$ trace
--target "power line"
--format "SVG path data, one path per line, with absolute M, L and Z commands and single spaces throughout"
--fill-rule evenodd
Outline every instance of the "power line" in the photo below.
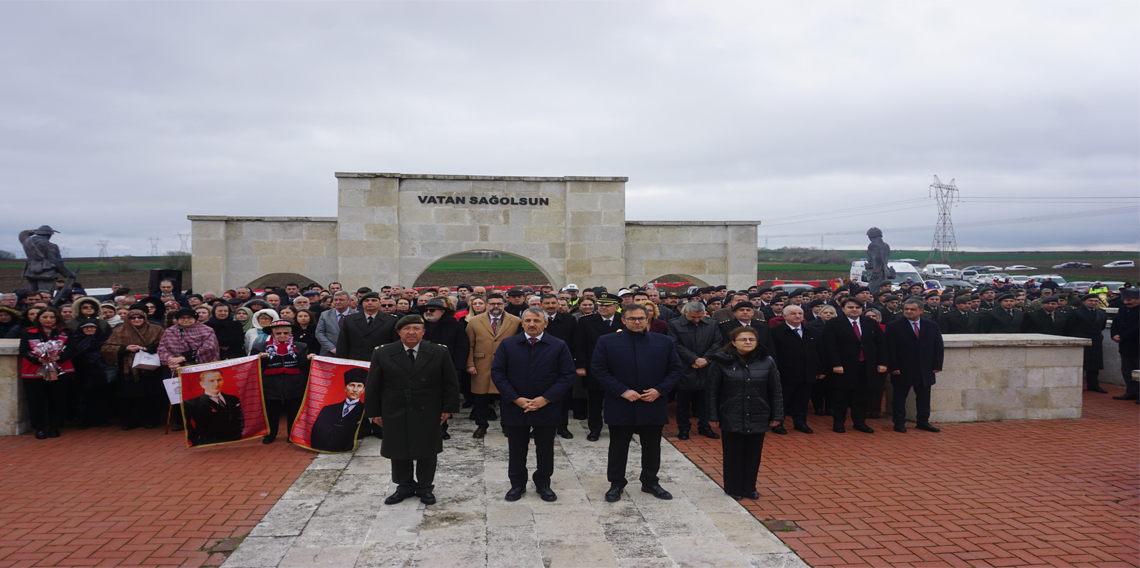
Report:
M 150 237 L 147 239 L 150 243 L 151 247 L 150 252 L 150 256 L 159 256 L 158 247 L 158 243 L 163 239 L 155 237 Z
M 929 191 L 933 193 L 938 205 L 939 214 L 934 233 L 931 250 L 927 260 L 931 260 L 940 255 L 942 261 L 947 262 L 952 254 L 957 255 L 956 239 L 951 216 L 951 211 L 953 204 L 958 198 L 958 189 L 953 178 L 949 184 L 942 184 L 936 174 L 933 182 L 929 187 Z
M 988 220 L 964 223 L 959 223 L 957 227 L 980 227 L 1009 224 L 1076 218 L 1140 212 L 1140 206 L 1132 206 L 1128 207 L 1072 212 L 1039 216 Z M 764 235 L 765 238 L 802 237 L 808 236 L 813 237 L 823 235 L 831 236 L 864 234 L 864 229 L 847 231 L 802 233 L 777 235 Z M 929 226 L 914 226 L 910 227 L 892 227 L 887 230 L 893 233 L 929 230 Z

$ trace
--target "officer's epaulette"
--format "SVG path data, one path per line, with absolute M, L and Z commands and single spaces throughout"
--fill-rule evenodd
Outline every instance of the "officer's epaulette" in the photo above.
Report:
M 624 329 L 619 329 L 614 333 L 621 333 L 623 330 Z
M 722 324 L 730 322 L 732 320 L 723 320 L 725 321 L 721 321 L 718 323 Z

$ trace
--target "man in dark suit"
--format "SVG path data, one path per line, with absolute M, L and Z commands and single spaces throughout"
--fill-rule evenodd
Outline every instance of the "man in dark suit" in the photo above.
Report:
M 782 389 L 784 394 L 785 415 L 792 417 L 795 430 L 810 434 L 814 432 L 807 424 L 807 405 L 816 381 L 825 377 L 819 363 L 819 332 L 803 325 L 803 310 L 798 306 L 789 306 L 783 310 L 785 321 L 771 329 L 771 341 L 775 346 L 772 352 L 780 377 Z M 787 434 L 786 430 L 782 423 L 771 430 L 778 434 Z
M 360 297 L 358 304 L 362 310 L 343 318 L 335 352 L 337 357 L 362 361 L 369 361 L 374 351 L 383 345 L 389 344 L 395 341 L 395 327 L 397 317 L 380 312 L 380 298 L 377 292 L 369 292 Z M 382 428 L 369 424 L 362 430 L 361 436 L 366 436 L 369 432 L 381 438 L 383 434 Z
M 1064 335 L 1067 318 L 1067 314 L 1058 309 L 1058 299 L 1054 296 L 1044 296 L 1039 300 L 1041 308 L 1024 316 L 1022 323 L 1022 333 L 1035 333 L 1051 335 Z
M 201 395 L 184 403 L 186 418 L 185 424 L 189 441 L 192 446 L 198 446 L 240 440 L 243 432 L 244 419 L 239 397 L 221 392 L 224 384 L 224 377 L 220 371 L 204 371 L 199 377 L 200 384 L 205 392 Z
M 398 340 L 373 351 L 367 385 L 366 414 L 376 426 L 384 427 L 385 433 L 381 447 L 381 455 L 392 460 L 392 478 L 398 489 L 384 501 L 389 505 L 396 504 L 413 495 L 419 496 L 422 503 L 430 505 L 437 501 L 433 493 L 437 458 L 443 447 L 441 424 L 460 409 L 458 378 L 447 349 L 423 340 L 425 330 L 423 317 L 410 314 L 400 319 L 396 325 Z
M 718 325 L 722 338 L 728 338 L 728 332 L 737 327 L 749 326 L 756 330 L 758 338 L 758 345 L 763 346 L 774 358 L 776 353 L 769 325 L 762 320 L 756 319 L 756 311 L 751 302 L 741 301 L 733 305 L 731 309 L 732 318 L 724 321 L 720 321 Z
M 707 317 L 704 304 L 694 301 L 685 305 L 682 311 L 682 316 L 668 323 L 668 334 L 675 344 L 677 352 L 684 366 L 682 380 L 677 384 L 676 409 L 676 418 L 679 431 L 677 439 L 688 440 L 691 427 L 690 414 L 694 408 L 698 423 L 698 433 L 709 438 L 717 439 L 721 436 L 711 429 L 704 412 L 704 385 L 709 363 L 708 358 L 724 344 L 716 320 Z
M 603 336 L 598 340 L 591 363 L 592 373 L 605 390 L 605 421 L 610 431 L 610 444 L 608 454 L 607 477 L 611 485 L 604 498 L 608 502 L 618 501 L 625 486 L 628 482 L 625 476 L 629 445 L 635 432 L 639 437 L 642 459 L 640 479 L 643 491 L 662 499 L 671 499 L 671 494 L 659 485 L 661 432 L 668 421 L 667 395 L 681 378 L 682 365 L 672 341 L 660 334 L 648 333 L 648 311 L 642 306 L 634 304 L 625 308 L 623 315 L 624 331 Z
M 566 343 L 569 348 L 573 343 L 576 321 L 573 316 L 559 312 L 559 297 L 548 293 L 541 296 L 540 306 L 545 313 L 546 322 L 544 332 Z M 568 428 L 569 422 L 568 413 L 572 411 L 572 395 L 569 391 L 561 400 L 560 421 L 556 431 L 557 435 L 565 439 L 572 439 L 573 435 Z M 520 333 L 522 333 L 525 322 L 520 322 Z M 580 383 L 580 379 L 575 376 L 574 382 Z
M 825 368 L 830 368 L 828 379 L 832 385 L 833 431 L 844 433 L 847 410 L 851 406 L 853 426 L 856 430 L 866 433 L 873 433 L 873 429 L 864 422 L 870 405 L 871 392 L 881 380 L 880 374 L 887 371 L 885 342 L 879 323 L 863 315 L 863 303 L 858 298 L 848 297 L 843 300 L 842 307 L 843 315 L 830 320 L 825 324 L 822 336 L 822 356 L 825 361 Z
M 495 353 L 491 368 L 491 377 L 502 398 L 501 423 L 508 440 L 509 457 L 508 471 L 511 487 L 504 499 L 515 502 L 526 492 L 527 476 L 527 456 L 532 430 L 534 439 L 537 464 L 533 479 L 537 492 L 543 501 L 552 502 L 558 498 L 550 486 L 554 465 L 554 436 L 566 414 L 561 399 L 568 395 L 576 376 L 573 358 L 566 343 L 546 331 L 548 314 L 543 308 L 533 307 L 521 312 L 523 332 L 505 338 Z
M 1113 341 L 1119 344 L 1119 352 L 1122 376 L 1126 386 L 1126 392 L 1122 395 L 1112 397 L 1118 400 L 1140 400 L 1140 383 L 1132 379 L 1132 371 L 1140 367 L 1140 291 L 1131 288 L 1120 290 L 1121 300 L 1123 305 L 1113 319 L 1110 331 L 1110 335 Z
M 1015 307 L 1017 298 L 1011 293 L 1004 293 L 997 297 L 996 307 L 988 312 L 983 316 L 983 328 L 985 333 L 996 334 L 1003 334 L 1020 333 L 1023 325 L 1024 313 Z
M 344 372 L 345 392 L 345 400 L 339 403 L 327 405 L 322 408 L 313 424 L 310 439 L 310 447 L 317 450 L 332 452 L 348 452 L 355 448 L 356 435 L 364 413 L 364 406 L 361 402 L 364 392 L 368 373 L 367 369 L 356 367 Z
M 1107 318 L 1107 313 L 1099 307 L 1100 298 L 1093 294 L 1087 294 L 1081 298 L 1081 305 L 1073 310 L 1068 315 L 1066 336 L 1091 339 L 1092 345 L 1084 347 L 1083 366 L 1087 390 L 1100 393 L 1108 393 L 1099 386 L 1099 372 L 1103 367 L 1103 345 L 1102 330 L 1106 328 Z
M 975 334 L 979 332 L 979 315 L 970 308 L 972 296 L 965 294 L 958 294 L 954 300 L 954 307 L 944 314 L 938 323 L 944 328 L 946 334 Z
M 601 337 L 624 329 L 621 318 L 617 314 L 617 307 L 621 299 L 611 293 L 599 293 L 596 299 L 597 312 L 579 319 L 575 327 L 573 352 L 576 363 L 576 374 L 580 377 L 588 399 L 588 441 L 599 441 L 603 423 L 603 406 L 606 399 L 604 388 L 593 375 L 591 362 L 597 342 Z
M 906 401 L 910 390 L 914 388 L 916 399 L 916 428 L 935 433 L 941 431 L 929 423 L 931 387 L 935 384 L 936 374 L 942 370 L 944 358 L 944 348 L 941 332 L 937 323 L 921 317 L 923 313 L 923 304 L 914 298 L 904 301 L 902 313 L 904 317 L 887 324 L 885 335 L 888 349 L 893 393 L 892 398 L 892 412 L 895 432 L 906 433 Z

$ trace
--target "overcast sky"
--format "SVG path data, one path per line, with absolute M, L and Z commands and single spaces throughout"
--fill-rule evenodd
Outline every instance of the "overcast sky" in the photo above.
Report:
M 820 246 L 863 248 L 867 226 L 881 226 L 893 248 L 929 247 L 937 212 L 927 190 L 936 174 L 946 183 L 955 178 L 963 200 L 953 211 L 959 247 L 979 249 L 1137 248 L 1140 236 L 1140 10 L 1138 2 L 705 2 L 477 3 L 195 3 L 0 2 L 0 189 L 9 205 L 0 221 L 0 248 L 21 253 L 15 234 L 46 223 L 63 232 L 54 239 L 73 256 L 97 254 L 96 240 L 110 240 L 110 254 L 147 254 L 149 236 L 162 238 L 160 250 L 178 249 L 176 232 L 189 232 L 188 214 L 335 216 L 336 171 L 558 176 L 569 175 L 627 176 L 627 218 L 634 220 L 761 219 L 761 246 Z M 1057 219 L 1061 215 L 1107 210 L 1116 213 Z M 1027 223 L 989 222 L 1044 217 Z

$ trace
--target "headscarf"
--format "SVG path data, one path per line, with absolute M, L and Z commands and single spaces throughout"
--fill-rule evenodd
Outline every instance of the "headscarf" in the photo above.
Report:
M 122 325 L 115 327 L 107 341 L 103 344 L 101 351 L 105 362 L 110 365 L 118 365 L 126 381 L 138 381 L 140 377 L 140 370 L 133 367 L 133 362 L 135 353 L 123 350 L 126 346 L 137 345 L 148 351 L 152 348 L 156 348 L 163 332 L 163 328 L 148 321 L 138 328 L 131 324 L 129 320 Z M 131 306 L 127 316 L 134 314 L 147 318 L 147 308 L 145 304 L 139 303 Z M 120 359 L 120 350 L 122 354 Z
M 230 349 L 225 353 L 232 356 L 238 352 L 243 347 L 244 341 L 244 332 L 242 324 L 236 321 L 231 317 L 223 319 L 217 317 L 217 307 L 225 304 L 217 304 L 211 312 L 212 317 L 204 324 L 214 330 L 219 346 L 228 346 Z
M 235 322 L 239 323 L 241 326 L 243 334 L 251 329 L 252 329 L 254 321 L 254 315 L 251 309 L 243 306 L 235 309 L 231 308 L 235 315 Z M 239 311 L 246 313 L 247 319 L 243 322 L 237 322 L 235 313 Z
M 140 301 L 143 304 L 155 305 L 155 313 L 152 315 L 147 315 L 147 310 L 144 305 L 143 311 L 150 322 L 160 326 L 165 326 L 165 316 L 166 308 L 163 302 L 159 298 L 152 296 L 147 296 Z

